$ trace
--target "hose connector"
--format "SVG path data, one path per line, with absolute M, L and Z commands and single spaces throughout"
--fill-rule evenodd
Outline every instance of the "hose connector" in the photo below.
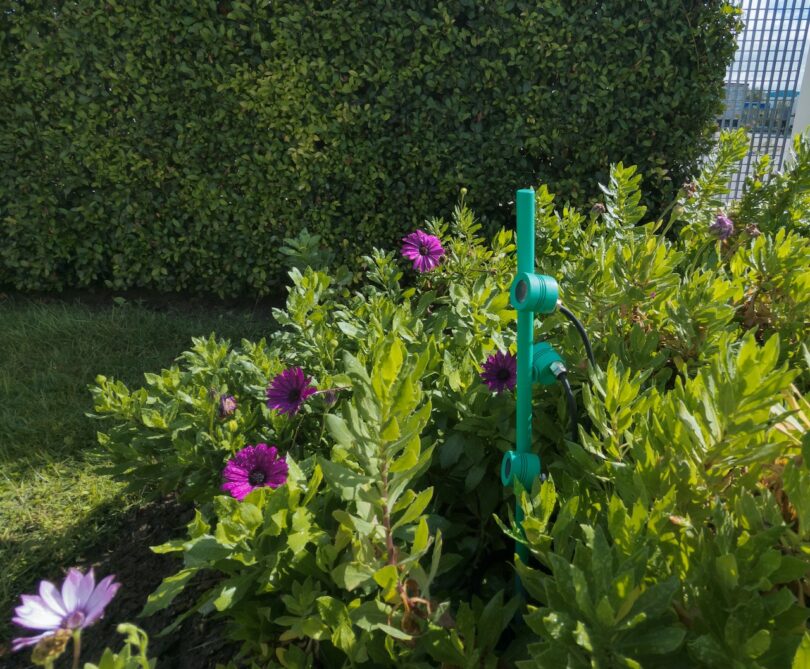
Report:
M 551 385 L 556 382 L 561 366 L 564 373 L 565 366 L 561 357 L 548 342 L 539 342 L 533 346 L 532 371 L 533 381 L 542 385 Z
M 531 490 L 534 482 L 539 476 L 540 472 L 540 460 L 539 456 L 533 453 L 527 453 L 512 451 L 508 451 L 503 458 L 501 468 L 501 478 L 502 484 L 506 487 L 513 486 L 515 481 L 519 481 L 522 487 L 527 490 Z

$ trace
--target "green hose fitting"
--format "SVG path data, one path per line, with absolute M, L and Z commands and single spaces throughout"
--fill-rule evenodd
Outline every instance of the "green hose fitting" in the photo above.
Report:
M 549 314 L 555 311 L 559 295 L 559 288 L 556 280 L 550 276 L 536 274 L 532 272 L 519 272 L 514 279 L 510 292 L 510 300 L 513 307 L 518 311 L 528 311 L 534 313 Z
M 551 385 L 556 382 L 557 376 L 561 371 L 565 371 L 563 360 L 559 354 L 555 351 L 551 345 L 546 342 L 538 342 L 533 347 L 532 370 L 532 378 L 534 382 L 543 385 Z
M 535 453 L 519 453 L 515 451 L 509 451 L 503 455 L 501 470 L 501 480 L 504 486 L 508 487 L 513 485 L 516 480 L 520 482 L 521 486 L 525 489 L 531 491 L 534 480 L 538 478 L 540 474 L 540 458 Z

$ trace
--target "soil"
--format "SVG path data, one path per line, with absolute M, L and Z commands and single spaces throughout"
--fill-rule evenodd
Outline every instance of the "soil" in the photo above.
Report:
M 81 666 L 86 662 L 98 662 L 105 647 L 110 646 L 115 652 L 121 648 L 123 637 L 115 631 L 119 622 L 133 622 L 149 634 L 149 656 L 159 660 L 158 666 L 168 669 L 214 669 L 217 663 L 227 663 L 239 650 L 238 645 L 228 644 L 218 634 L 222 624 L 196 615 L 186 620 L 182 626 L 166 637 L 158 637 L 159 633 L 196 600 L 205 584 L 191 585 L 169 608 L 148 618 L 137 618 L 149 594 L 155 590 L 163 578 L 177 572 L 181 566 L 181 560 L 171 555 L 156 555 L 148 548 L 185 535 L 185 526 L 193 515 L 191 505 L 181 505 L 171 497 L 161 501 L 132 509 L 123 522 L 115 543 L 91 563 L 76 565 L 83 570 L 92 566 L 99 578 L 113 573 L 123 585 L 107 609 L 103 618 L 83 635 Z M 34 666 L 30 661 L 30 650 L 9 654 L 8 649 L 0 646 L 0 665 L 5 669 L 27 669 Z M 57 669 L 70 666 L 70 648 L 56 664 Z

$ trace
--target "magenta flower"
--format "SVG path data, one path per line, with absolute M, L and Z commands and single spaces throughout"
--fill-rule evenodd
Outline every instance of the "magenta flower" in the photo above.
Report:
M 517 376 L 516 358 L 511 352 L 503 353 L 499 351 L 489 356 L 483 367 L 481 374 L 482 379 L 491 391 L 500 393 L 506 390 L 511 390 L 515 388 Z
M 734 225 L 730 218 L 721 213 L 718 213 L 714 223 L 709 227 L 709 231 L 720 240 L 727 240 L 734 232 Z
M 300 410 L 307 398 L 316 392 L 316 388 L 310 384 L 311 378 L 304 375 L 303 370 L 298 366 L 284 371 L 273 379 L 270 386 L 267 390 L 267 406 L 271 409 L 276 409 L 282 413 L 289 414 L 295 414 Z
M 68 573 L 62 585 L 61 593 L 53 583 L 44 580 L 39 583 L 39 595 L 21 595 L 22 604 L 15 609 L 12 621 L 17 625 L 42 632 L 36 636 L 15 638 L 12 643 L 12 650 L 16 651 L 24 647 L 37 644 L 40 640 L 53 635 L 59 630 L 77 631 L 92 626 L 103 614 L 105 609 L 116 593 L 121 583 L 114 583 L 114 576 L 107 576 L 96 586 L 94 573 L 92 568 L 85 574 L 73 567 Z
M 444 254 L 444 250 L 438 238 L 432 235 L 428 235 L 419 229 L 403 238 L 403 244 L 401 252 L 404 257 L 413 262 L 413 268 L 422 273 L 429 271 L 438 265 L 441 258 Z
M 228 462 L 223 471 L 225 482 L 220 488 L 236 499 L 241 501 L 255 488 L 267 486 L 273 488 L 277 488 L 285 483 L 288 475 L 288 466 L 285 460 L 279 457 L 277 447 L 258 442 L 255 446 L 249 445 L 237 452 Z
M 224 418 L 234 413 L 237 407 L 237 402 L 234 396 L 230 395 L 221 395 L 219 401 L 219 417 Z

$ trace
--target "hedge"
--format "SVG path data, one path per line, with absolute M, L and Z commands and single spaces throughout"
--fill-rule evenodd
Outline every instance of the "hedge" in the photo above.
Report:
M 599 3 L 512 0 L 425 2 L 277 0 L 273 2 L 38 0 L 10 3 L 0 19 L 0 284 L 20 289 L 50 289 L 104 283 L 116 289 L 139 287 L 232 294 L 269 292 L 284 274 L 280 243 L 306 226 L 349 261 L 375 244 L 388 245 L 427 214 L 445 209 L 465 185 L 479 214 L 500 224 L 507 222 L 514 188 L 545 181 L 563 198 L 586 204 L 611 163 L 627 160 L 638 164 L 655 205 L 679 186 L 705 152 L 722 92 L 723 76 L 734 50 L 739 11 L 719 0 L 610 0 Z

